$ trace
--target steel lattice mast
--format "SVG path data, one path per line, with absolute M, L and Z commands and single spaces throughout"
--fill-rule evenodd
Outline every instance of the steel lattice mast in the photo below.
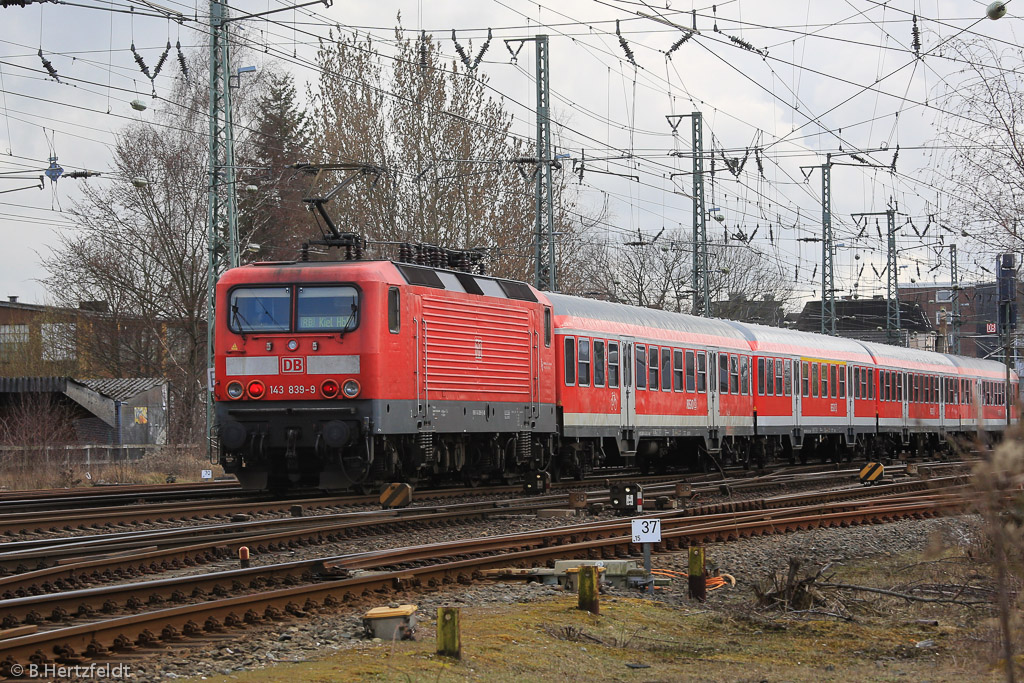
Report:
M 215 287 L 218 276 L 227 268 L 238 266 L 237 207 L 235 189 L 234 135 L 233 131 L 230 81 L 230 55 L 228 35 L 228 6 L 220 0 L 210 0 L 209 126 L 208 199 L 207 243 L 208 257 L 207 322 L 207 368 L 212 371 L 214 361 Z M 208 382 L 206 417 L 208 449 L 212 452 L 213 438 L 213 399 L 211 378 Z

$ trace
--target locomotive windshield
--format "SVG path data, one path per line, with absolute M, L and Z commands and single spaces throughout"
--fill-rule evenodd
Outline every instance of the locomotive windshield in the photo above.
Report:
M 358 301 L 358 294 L 355 288 L 347 286 L 325 286 L 321 287 L 298 287 L 296 325 L 297 331 L 320 331 L 347 332 L 355 329 L 357 325 Z
M 230 296 L 230 327 L 233 331 L 243 333 L 266 332 L 287 332 L 290 326 L 291 287 L 245 287 L 232 290 Z

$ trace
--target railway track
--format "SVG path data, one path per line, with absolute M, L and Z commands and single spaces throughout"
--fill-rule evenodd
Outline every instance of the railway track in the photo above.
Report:
M 345 555 L 337 557 L 91 589 L 0 601 L 0 618 L 7 631 L 0 633 L 0 673 L 10 674 L 16 665 L 50 662 L 67 663 L 216 637 L 252 625 L 301 618 L 313 611 L 407 589 L 420 590 L 451 583 L 470 583 L 490 568 L 544 564 L 561 558 L 610 558 L 636 554 L 630 543 L 628 519 L 615 519 L 523 533 Z M 662 517 L 662 541 L 654 551 L 671 551 L 693 545 L 814 528 L 874 523 L 910 518 L 921 518 L 962 510 L 966 504 L 957 480 L 947 479 L 814 494 L 792 494 L 756 501 L 739 501 L 645 515 Z M 820 503 L 821 494 L 850 499 Z

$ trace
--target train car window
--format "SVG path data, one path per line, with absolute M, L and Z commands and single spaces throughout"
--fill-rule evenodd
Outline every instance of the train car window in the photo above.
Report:
M 775 359 L 775 396 L 783 396 L 783 385 L 784 381 L 783 374 L 783 363 L 782 359 Z
M 579 386 L 589 386 L 590 382 L 590 363 L 591 359 L 590 350 L 590 340 L 585 338 L 579 338 L 578 343 L 577 381 Z
M 498 281 L 486 278 L 476 278 L 477 282 L 484 296 L 488 296 L 505 299 L 507 296 L 504 290 L 501 286 Z
M 747 356 L 740 356 L 740 388 L 742 396 L 750 394 L 750 358 Z
M 967 380 L 961 380 L 961 404 L 965 405 L 969 404 L 969 388 Z
M 683 350 L 677 349 L 673 351 L 673 367 L 674 371 L 673 375 L 674 381 L 674 390 L 680 392 L 684 390 Z
M 879 370 L 879 377 L 880 381 L 879 392 L 879 401 L 888 401 L 888 371 L 884 370 Z
M 757 385 L 758 395 L 763 396 L 765 395 L 765 359 L 762 357 L 757 359 Z
M 784 372 L 784 389 L 786 397 L 792 396 L 793 378 L 792 374 L 793 366 L 793 362 L 788 359 L 785 361 Z
M 898 393 L 898 373 L 894 371 L 890 371 L 890 400 L 895 401 L 899 399 L 897 399 Z
M 633 370 L 632 363 L 632 346 L 628 343 L 624 343 L 623 348 L 622 371 L 623 369 L 623 385 L 626 387 L 632 387 L 632 374 Z
M 730 368 L 730 389 L 729 393 L 735 395 L 739 395 L 739 364 L 737 355 L 731 354 L 729 358 L 730 362 L 729 366 Z
M 809 397 L 809 388 L 810 384 L 809 379 L 809 362 L 802 362 L 801 380 L 802 384 L 802 397 Z
M 652 346 L 648 346 L 648 386 L 651 391 L 656 391 L 659 387 L 658 379 L 659 357 L 659 352 L 658 347 Z
M 686 391 L 692 393 L 695 391 L 695 364 L 694 351 L 688 349 L 685 353 L 686 385 Z
M 902 403 L 903 399 L 903 394 L 905 382 L 906 374 L 901 372 L 896 372 L 896 391 L 897 389 L 896 397 L 898 401 Z
M 843 400 L 846 396 L 846 371 L 844 367 L 840 365 L 838 372 L 838 397 Z
M 723 353 L 719 355 L 718 369 L 719 389 L 719 394 L 729 394 L 729 379 L 728 358 L 728 354 Z
M 593 345 L 593 375 L 595 387 L 603 387 L 605 384 L 605 342 L 602 340 L 594 340 Z
M 635 347 L 635 372 L 636 386 L 638 390 L 646 387 L 647 370 L 646 361 L 646 351 L 645 346 L 638 343 Z
M 611 388 L 617 388 L 619 385 L 619 343 L 616 341 L 608 341 L 608 386 Z
M 705 352 L 701 351 L 697 353 L 697 389 L 698 393 L 705 393 L 707 386 L 706 378 L 707 372 L 707 357 Z
M 390 287 L 388 293 L 388 325 L 390 333 L 395 334 L 400 333 L 400 306 L 399 289 L 396 287 Z
M 933 390 L 932 399 L 934 403 L 939 403 L 940 399 L 939 387 L 938 380 L 938 376 L 932 376 L 932 386 Z
M 819 394 L 819 363 L 811 363 L 811 386 L 812 396 L 817 398 Z
M 868 368 L 867 375 L 868 373 L 868 399 L 875 399 L 875 372 L 873 368 Z
M 232 331 L 240 333 L 265 332 L 285 332 L 290 329 L 291 309 L 291 287 L 240 287 L 231 290 L 229 300 L 229 326 Z
M 324 287 L 298 287 L 296 301 L 296 331 L 335 331 L 346 332 L 356 329 L 358 325 L 358 292 L 353 286 L 328 286 Z
M 766 384 L 765 391 L 765 395 L 770 396 L 774 396 L 774 367 L 775 359 L 771 358 L 766 359 L 765 374 Z
M 544 339 L 545 347 L 550 347 L 552 338 L 552 313 L 550 308 L 544 308 Z
M 565 382 L 566 386 L 574 386 L 576 382 L 576 340 L 572 337 L 564 337 L 564 366 Z
M 672 349 L 666 347 L 662 347 L 661 352 L 661 389 L 669 392 L 672 388 Z

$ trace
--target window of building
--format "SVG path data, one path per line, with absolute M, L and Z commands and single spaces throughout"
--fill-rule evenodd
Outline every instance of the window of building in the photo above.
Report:
M 565 382 L 566 386 L 574 386 L 576 382 L 576 340 L 572 337 L 564 337 L 564 366 Z
M 694 351 L 688 349 L 685 353 L 686 379 L 686 391 L 691 393 L 695 391 L 695 364 Z
M 616 389 L 619 385 L 619 343 L 616 341 L 608 341 L 608 386 Z
M 594 340 L 593 345 L 593 365 L 594 387 L 605 387 L 605 344 L 604 340 Z
M 935 303 L 947 303 L 953 301 L 952 290 L 937 290 L 935 294 Z
M 43 361 L 51 361 L 55 362 L 76 360 L 77 354 L 77 346 L 76 327 L 75 323 L 44 323 L 40 326 L 41 334 L 41 357 Z
M 578 367 L 577 374 L 578 386 L 589 386 L 590 382 L 590 364 L 591 360 L 590 351 L 590 340 L 585 338 L 578 338 Z

